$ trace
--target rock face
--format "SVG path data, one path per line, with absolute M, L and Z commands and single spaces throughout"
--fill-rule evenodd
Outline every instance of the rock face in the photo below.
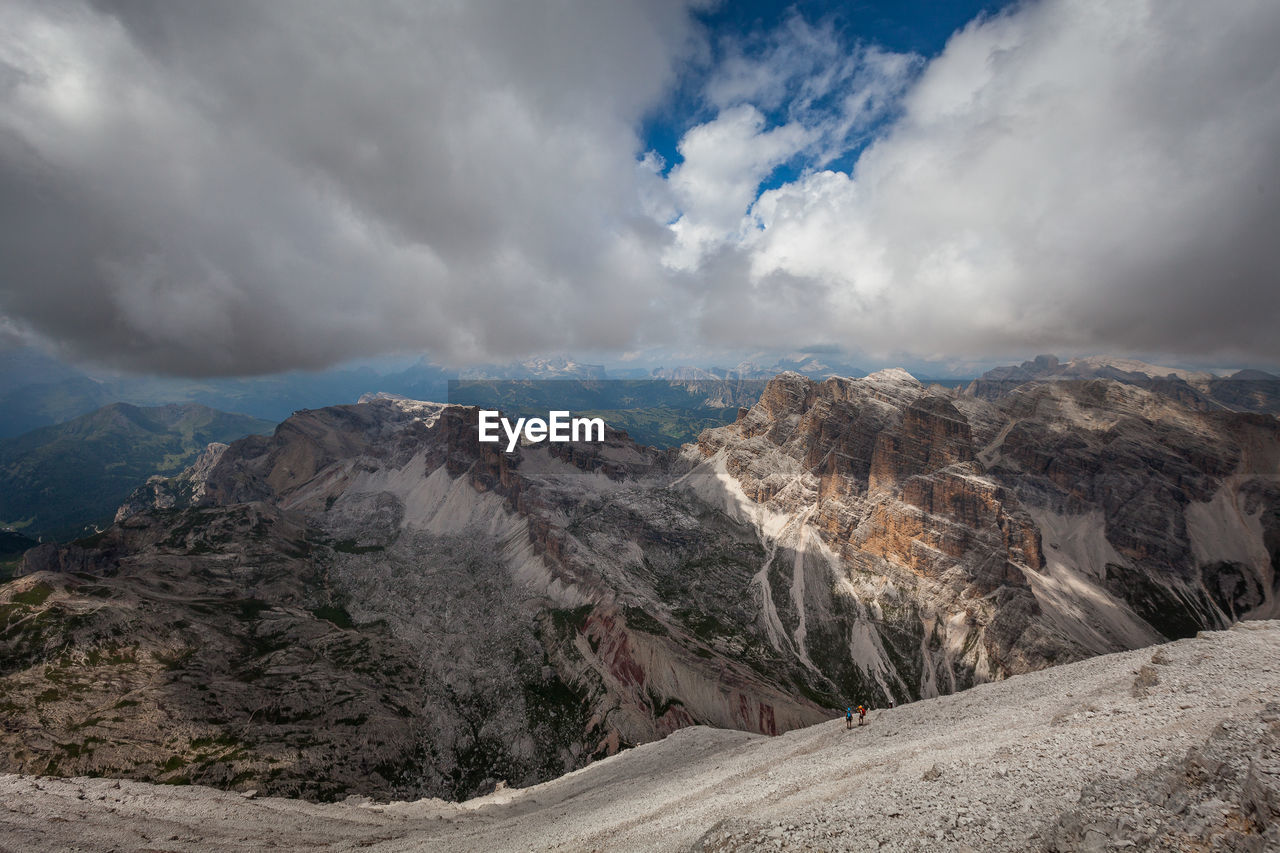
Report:
M 858 659 L 875 702 L 931 694 L 1079 657 L 1181 636 L 1246 617 L 1269 618 L 1277 615 L 1275 560 L 1280 539 L 1277 451 L 1280 427 L 1272 416 L 1196 411 L 1164 395 L 1117 381 L 1031 383 L 993 403 L 971 395 L 938 397 L 899 371 L 819 383 L 794 375 L 777 378 L 758 406 L 732 426 L 703 434 L 698 446 L 705 466 L 721 472 L 741 491 L 738 505 L 725 510 L 754 520 L 779 550 L 774 559 L 792 570 L 760 581 L 777 601 L 778 628 L 826 674 L 838 672 L 841 660 Z M 825 590 L 842 590 L 859 605 L 833 650 L 817 644 L 810 623 L 831 626 Z M 867 695 L 868 685 L 849 676 L 840 686 L 853 695 Z M 716 501 L 714 482 L 703 496 Z
M 141 487 L 135 490 L 116 512 L 114 520 L 118 524 L 131 516 L 149 509 L 169 509 L 182 505 L 189 505 L 201 502 L 205 493 L 205 485 L 209 472 L 220 459 L 229 445 L 219 442 L 209 444 L 192 465 L 175 477 L 153 476 Z
M 150 482 L 122 508 L 115 528 L 75 546 L 36 548 L 0 596 L 3 695 L 0 769 L 195 782 L 320 798 L 348 795 L 468 797 L 503 781 L 522 786 L 695 723 L 774 735 L 821 719 L 847 704 L 901 703 L 1100 653 L 1149 644 L 1242 619 L 1278 617 L 1275 563 L 1280 546 L 1280 429 L 1272 416 L 1201 411 L 1158 392 L 1107 379 L 1030 384 L 994 400 L 927 389 L 902 370 L 852 380 L 781 374 L 740 418 L 676 452 L 641 447 L 614 431 L 601 443 L 524 446 L 509 454 L 477 441 L 477 410 L 390 398 L 295 414 L 270 436 L 252 436 L 210 453 L 177 480 Z

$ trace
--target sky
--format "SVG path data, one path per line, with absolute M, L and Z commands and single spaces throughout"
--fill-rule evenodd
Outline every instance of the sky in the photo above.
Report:
M 447 365 L 505 361 L 546 353 L 703 354 L 823 346 L 869 363 L 1017 361 L 1040 352 L 1162 354 L 1185 363 L 1280 365 L 1280 5 L 1271 0 L 1036 0 L 1013 3 L 722 3 L 703 0 L 346 2 L 327 0 L 218 3 L 129 0 L 12 0 L 0 5 L 0 341 L 40 344 L 65 357 L 140 372 L 185 376 L 254 375 L 420 351 Z

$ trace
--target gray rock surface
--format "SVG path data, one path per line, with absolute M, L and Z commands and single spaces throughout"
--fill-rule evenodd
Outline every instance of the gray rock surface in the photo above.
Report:
M 1142 850 L 1275 850 L 1277 696 L 1280 690 L 1280 622 L 1258 622 L 1162 646 L 1157 664 L 1150 649 L 1103 656 L 872 714 L 869 725 L 846 730 L 840 718 L 773 738 L 703 727 L 688 728 L 541 785 L 505 789 L 469 802 L 378 802 L 357 798 L 333 805 L 235 794 L 197 786 L 177 787 L 101 779 L 0 776 L 0 850 L 308 850 L 593 851 L 702 850 L 917 851 Z M 1159 666 L 1161 679 L 1144 698 L 1131 695 L 1132 680 L 1143 665 Z

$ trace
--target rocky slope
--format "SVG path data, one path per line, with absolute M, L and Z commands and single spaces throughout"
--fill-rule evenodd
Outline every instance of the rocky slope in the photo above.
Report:
M 0 767 L 19 772 L 117 775 L 327 798 L 346 795 L 467 797 L 505 781 L 524 786 L 695 723 L 772 735 L 809 724 L 847 703 L 903 703 L 1114 650 L 1133 648 L 1246 619 L 1279 617 L 1275 565 L 1280 546 L 1280 428 L 1272 416 L 1202 411 L 1159 393 L 1113 380 L 1029 384 L 994 401 L 928 389 L 900 370 L 853 380 L 780 375 L 738 420 L 675 452 L 644 449 L 616 431 L 599 444 L 525 446 L 509 455 L 476 441 L 476 409 L 391 399 L 297 413 L 268 437 L 252 436 L 212 453 L 176 482 L 148 484 L 97 541 L 29 552 L 20 578 L 0 589 L 0 656 L 6 701 L 0 708 Z
M 0 849 L 88 851 L 143 848 L 157 850 L 407 850 L 716 851 L 793 850 L 981 851 L 1201 850 L 1266 851 L 1280 848 L 1280 651 L 1280 623 L 1251 623 L 1150 649 L 1104 656 L 889 710 L 874 711 L 866 725 L 847 732 L 839 719 L 773 738 L 701 727 L 690 728 L 544 784 L 456 804 L 435 800 L 381 803 L 360 799 L 325 805 L 282 799 L 252 799 L 207 788 L 155 786 L 135 782 L 0 776 Z

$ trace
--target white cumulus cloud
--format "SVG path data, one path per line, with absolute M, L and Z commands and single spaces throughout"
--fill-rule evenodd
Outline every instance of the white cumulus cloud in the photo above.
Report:
M 1069 349 L 1143 350 L 1279 359 L 1280 257 L 1273 235 L 1280 229 L 1280 66 L 1280 6 L 1266 2 L 1072 2 L 1049 0 L 970 24 L 926 67 L 901 100 L 901 114 L 860 157 L 851 173 L 811 170 L 796 180 L 763 193 L 730 231 L 748 274 L 760 313 L 773 313 L 767 282 L 776 281 L 788 317 L 801 289 L 812 303 L 810 334 L 878 352 L 902 351 L 927 356 Z M 789 330 L 759 321 L 756 333 L 787 341 Z M 724 260 L 708 259 L 708 273 Z

